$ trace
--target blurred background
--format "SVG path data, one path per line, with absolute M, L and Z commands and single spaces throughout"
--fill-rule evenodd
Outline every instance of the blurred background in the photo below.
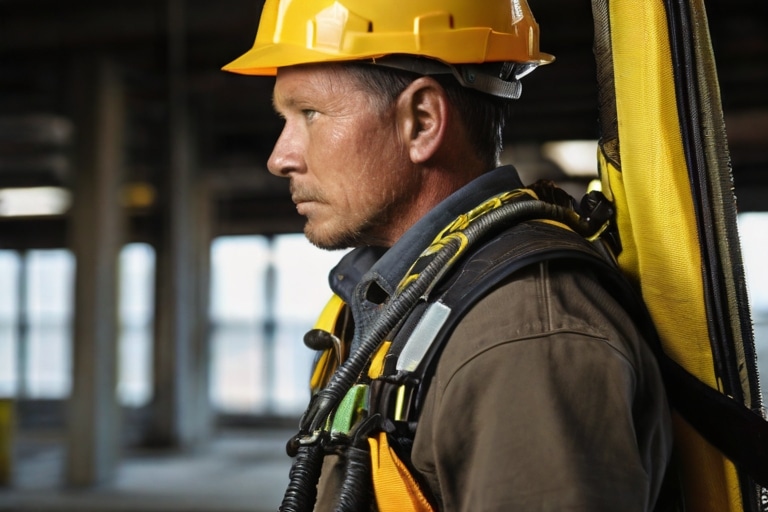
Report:
M 0 0 L 0 510 L 210 511 L 275 510 L 281 498 L 290 462 L 283 448 L 308 400 L 306 385 L 313 354 L 300 341 L 328 297 L 326 274 L 342 254 L 314 249 L 301 236 L 302 222 L 291 203 L 286 182 L 267 174 L 265 163 L 282 124 L 271 108 L 272 79 L 229 75 L 218 69 L 251 47 L 262 5 L 259 0 Z M 542 30 L 541 50 L 557 55 L 557 61 L 527 77 L 508 132 L 505 159 L 517 166 L 526 181 L 551 177 L 578 197 L 596 173 L 597 103 L 590 3 L 585 0 L 528 0 Z M 739 221 L 762 375 L 768 376 L 768 268 L 761 265 L 768 242 L 768 4 L 761 0 L 708 0 L 706 4 L 717 63 L 740 215 Z

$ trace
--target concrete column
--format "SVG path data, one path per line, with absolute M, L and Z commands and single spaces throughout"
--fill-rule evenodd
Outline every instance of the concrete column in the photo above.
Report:
M 210 356 L 210 333 L 209 310 L 210 282 L 210 251 L 212 239 L 213 206 L 209 187 L 201 180 L 197 179 L 193 188 L 193 209 L 192 216 L 194 239 L 194 246 L 193 250 L 195 275 L 194 280 L 195 284 L 194 317 L 191 341 L 193 347 L 191 376 L 193 380 L 193 420 L 194 436 L 197 441 L 204 442 L 210 438 L 213 424 L 213 415 L 209 397 L 210 374 L 209 370 Z
M 118 254 L 123 242 L 124 222 L 119 196 L 123 165 L 124 131 L 124 94 L 119 71 L 115 63 L 101 57 L 80 59 L 73 67 L 73 111 L 76 129 L 74 203 L 70 224 L 71 247 L 76 258 L 73 366 L 73 388 L 69 403 L 69 436 L 66 475 L 68 483 L 78 486 L 91 485 L 110 479 L 118 463 L 120 444 L 120 418 L 116 394 L 118 322 L 117 318 Z
M 208 438 L 210 430 L 210 416 L 208 404 L 207 297 L 207 267 L 210 233 L 207 197 L 195 176 L 185 73 L 184 0 L 168 0 L 169 26 L 169 163 L 160 187 L 160 200 L 163 229 L 157 251 L 157 264 L 154 369 L 154 398 L 152 406 L 152 422 L 147 440 L 149 444 L 189 448 Z

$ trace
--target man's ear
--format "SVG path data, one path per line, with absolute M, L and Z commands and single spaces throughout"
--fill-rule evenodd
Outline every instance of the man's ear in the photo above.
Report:
M 435 80 L 429 77 L 420 77 L 411 83 L 399 96 L 397 104 L 397 119 L 402 141 L 406 144 L 411 161 L 416 164 L 422 164 L 433 158 L 443 145 L 446 135 L 449 118 L 449 104 L 446 92 Z

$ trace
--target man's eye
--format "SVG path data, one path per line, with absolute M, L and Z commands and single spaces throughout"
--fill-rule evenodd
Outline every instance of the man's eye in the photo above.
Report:
M 312 119 L 317 115 L 317 111 L 310 109 L 304 109 L 303 108 L 302 113 L 306 119 L 310 120 Z

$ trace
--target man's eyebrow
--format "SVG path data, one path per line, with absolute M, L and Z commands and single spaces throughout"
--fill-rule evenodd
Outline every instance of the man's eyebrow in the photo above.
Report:
M 296 102 L 294 98 L 277 95 L 273 92 L 272 97 L 272 105 L 275 112 L 280 113 L 286 109 L 290 109 L 291 107 L 295 106 Z
M 271 99 L 272 106 L 274 111 L 277 112 L 279 112 L 280 111 L 278 105 L 278 100 L 275 94 L 273 92 Z

